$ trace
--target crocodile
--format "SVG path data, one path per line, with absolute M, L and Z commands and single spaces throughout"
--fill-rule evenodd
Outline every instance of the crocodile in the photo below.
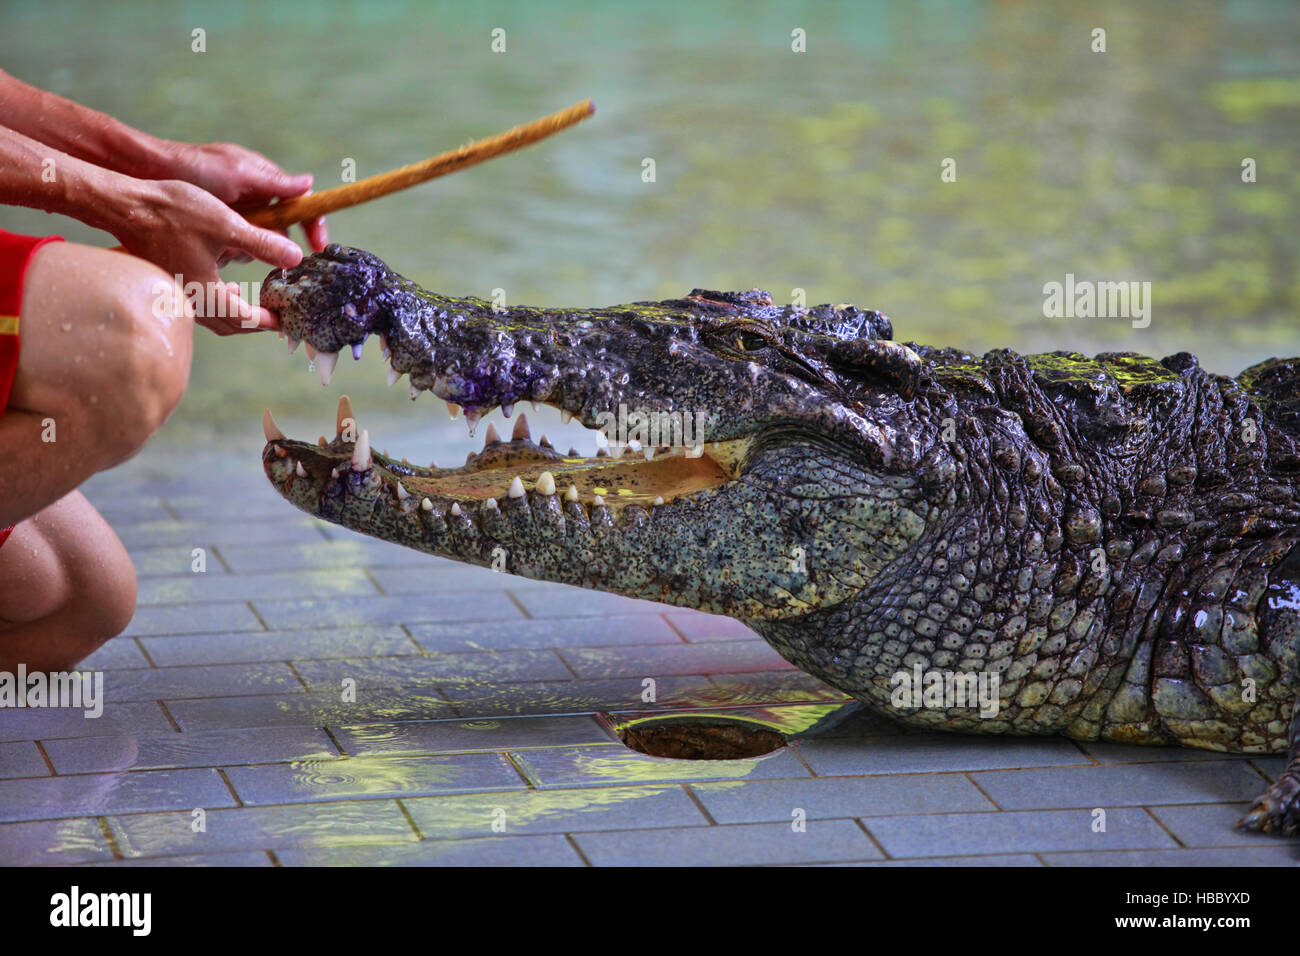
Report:
M 335 245 L 262 283 L 261 305 L 277 312 L 291 351 L 303 340 L 327 383 L 340 353 L 378 337 L 394 377 L 409 375 L 412 399 L 429 390 L 473 426 L 495 407 L 509 416 L 518 402 L 544 403 L 599 434 L 596 455 L 560 454 L 545 437 L 534 443 L 522 415 L 507 442 L 490 426 L 485 446 L 461 467 L 417 466 L 376 453 L 345 395 L 339 402 L 335 439 L 292 441 L 265 415 L 264 471 L 281 496 L 311 515 L 384 540 L 464 562 L 738 618 L 798 667 L 904 725 L 966 733 L 1038 735 L 1288 756 L 1287 765 L 1237 824 L 1247 830 L 1295 835 L 1300 820 L 1300 359 L 1271 359 L 1232 377 L 1209 373 L 1187 352 L 1156 360 L 1132 352 L 1019 354 L 1003 348 L 983 354 L 895 341 L 888 317 L 851 306 L 776 305 L 767 293 L 695 290 L 681 299 L 590 309 L 541 309 L 435 294 L 398 275 L 370 252 Z M 954 695 L 971 677 L 995 681 L 994 713 Z M 923 679 L 924 694 L 899 696 L 911 674 Z

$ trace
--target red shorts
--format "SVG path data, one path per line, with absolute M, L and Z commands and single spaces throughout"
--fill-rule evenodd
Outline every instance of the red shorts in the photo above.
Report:
M 0 228 L 0 416 L 6 407 L 16 372 L 19 355 L 19 324 L 21 312 L 23 285 L 27 268 L 36 250 L 48 242 L 62 241 L 62 236 L 35 237 L 9 233 Z M 13 528 L 0 528 L 0 546 L 5 542 Z

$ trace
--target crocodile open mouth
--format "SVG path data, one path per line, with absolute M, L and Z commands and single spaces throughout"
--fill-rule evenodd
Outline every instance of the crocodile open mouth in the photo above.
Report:
M 558 452 L 544 435 L 534 442 L 524 414 L 518 415 L 510 440 L 502 440 L 495 427 L 489 423 L 482 451 L 470 454 L 462 467 L 420 466 L 375 452 L 368 431 L 359 427 L 348 396 L 339 398 L 334 439 L 322 436 L 315 445 L 286 439 L 267 410 L 262 421 L 267 444 L 263 459 L 274 482 L 308 479 L 319 489 L 334 483 L 363 481 L 378 491 L 388 490 L 397 505 L 412 509 L 451 508 L 451 513 L 531 493 L 618 511 L 633 504 L 648 509 L 672 503 L 736 479 L 752 440 L 747 438 L 695 446 L 664 446 L 646 451 L 634 443 L 625 446 L 609 445 L 602 432 L 595 432 L 597 449 L 588 457 L 571 448 L 566 455 Z

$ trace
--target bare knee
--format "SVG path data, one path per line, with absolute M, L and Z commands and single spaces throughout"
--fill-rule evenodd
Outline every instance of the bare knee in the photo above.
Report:
M 45 413 L 56 420 L 61 442 L 66 432 L 96 471 L 133 455 L 162 424 L 178 403 L 188 382 L 192 347 L 193 314 L 173 279 L 149 263 L 128 255 L 79 245 L 56 243 L 39 249 L 29 269 L 22 311 L 23 347 L 11 402 L 15 407 Z
M 0 553 L 0 569 L 4 582 L 0 610 L 6 624 L 0 634 L 0 670 L 22 663 L 32 670 L 63 670 L 69 668 L 126 628 L 134 614 L 137 590 L 134 568 L 124 547 L 107 523 L 79 493 L 73 492 L 19 525 Z
M 122 332 L 114 338 L 114 354 L 106 357 L 93 386 L 82 393 L 83 409 L 104 445 L 109 464 L 116 464 L 135 454 L 169 417 L 182 398 L 188 382 L 192 350 L 193 314 L 175 280 L 148 263 L 133 259 L 120 270 L 119 281 L 106 291 L 105 309 Z
M 159 269 L 141 262 L 138 269 L 129 270 L 119 288 L 115 307 L 129 330 L 129 339 L 121 355 L 122 373 L 116 384 L 122 391 L 113 405 L 122 441 L 118 451 L 128 458 L 162 426 L 180 401 L 187 386 L 191 363 L 193 316 L 187 310 L 184 296 L 174 279 L 166 276 Z

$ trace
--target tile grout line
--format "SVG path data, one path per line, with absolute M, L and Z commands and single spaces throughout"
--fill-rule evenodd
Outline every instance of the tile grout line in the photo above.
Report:
M 171 713 L 164 700 L 158 698 L 156 702 L 164 717 L 176 733 L 184 733 L 178 722 Z
M 140 636 L 136 635 L 126 639 L 133 642 L 147 663 L 148 667 L 158 669 L 157 663 L 142 642 Z
M 410 827 L 416 838 L 416 843 L 426 842 L 425 837 L 404 802 L 405 798 L 399 797 L 394 800 L 400 812 Z
M 680 785 L 688 797 L 700 811 L 710 826 L 719 826 L 718 822 L 714 816 L 709 812 L 689 782 L 685 782 Z
M 195 768 L 198 769 L 213 769 L 217 774 L 226 786 L 231 796 L 236 802 L 236 808 L 227 808 L 228 809 L 246 808 L 246 805 L 240 796 L 236 791 L 226 772 L 226 768 L 222 767 L 214 768 Z
M 516 759 L 515 751 L 492 751 L 501 754 L 504 758 L 517 773 L 525 784 L 529 791 L 535 792 L 539 792 L 539 789 L 527 775 Z
M 402 623 L 396 625 L 410 643 L 416 648 L 416 652 L 423 656 L 427 656 L 427 651 L 419 643 L 409 625 Z M 392 656 L 405 656 L 403 655 L 389 655 Z
M 351 754 L 343 748 L 330 726 L 326 724 L 323 724 L 318 726 L 335 747 L 338 752 L 340 757 L 344 758 L 355 757 L 356 755 Z
M 504 592 L 507 597 L 517 608 L 526 620 L 536 620 L 514 593 L 512 588 L 504 588 Z
M 49 776 L 59 776 L 47 752 L 39 739 L 31 741 L 37 749 L 50 772 Z M 14 778 L 6 778 L 9 779 L 16 779 Z
M 565 649 L 560 647 L 555 647 L 545 649 L 556 656 L 564 667 L 572 676 L 573 680 L 582 680 L 584 679 L 578 672 L 575 666 L 569 661 L 564 652 Z
M 395 595 L 390 595 L 383 587 L 373 573 L 373 569 L 367 566 L 361 569 L 364 576 L 375 589 L 379 596 L 397 596 Z
M 594 865 L 588 858 L 577 843 L 573 833 L 565 832 L 564 837 L 565 839 L 586 866 L 594 869 Z
M 250 611 L 262 627 L 264 631 L 270 631 L 272 630 L 267 624 L 265 620 L 255 607 L 252 600 L 245 600 L 243 603 L 248 607 Z
M 966 770 L 961 772 L 961 776 L 965 779 L 982 795 L 993 805 L 998 812 L 1010 812 L 981 787 L 977 781 L 972 778 L 971 774 L 975 772 L 983 772 Z
M 1167 833 L 1175 842 L 1179 848 L 1188 849 L 1185 843 L 1167 826 L 1155 814 L 1150 806 L 1143 805 L 1141 808 L 1145 814 L 1153 820 L 1161 830 Z
M 313 692 L 311 687 L 306 680 L 298 670 L 291 659 L 285 659 L 277 662 L 284 664 L 295 678 L 302 685 L 304 692 L 310 693 Z M 188 698 L 201 700 L 205 698 Z
M 870 830 L 862 817 L 852 817 L 853 820 L 868 839 L 881 853 L 883 859 L 901 859 L 892 856 Z M 929 814 L 921 814 L 917 816 L 926 816 Z
M 659 612 L 658 617 L 662 619 L 671 630 L 677 634 L 678 639 L 678 643 L 685 645 L 690 645 L 691 643 L 687 638 L 684 632 L 678 627 L 677 627 L 669 617 L 667 612 Z
M 217 545 L 213 545 L 211 548 L 212 553 L 216 556 L 219 563 L 223 567 L 227 574 L 234 574 L 229 563 L 221 552 L 221 546 Z
M 115 860 L 125 860 L 126 858 L 119 846 L 116 839 L 113 834 L 109 825 L 107 816 L 99 816 L 95 818 Z

